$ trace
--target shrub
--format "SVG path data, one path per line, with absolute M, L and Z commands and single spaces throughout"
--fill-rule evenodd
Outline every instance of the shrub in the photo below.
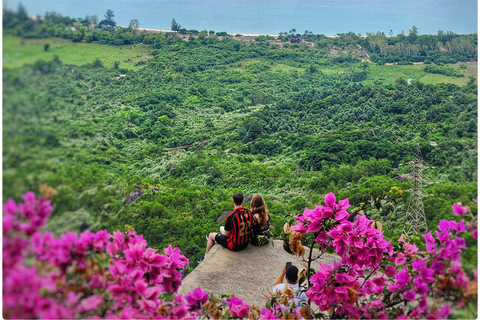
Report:
M 116 231 L 112 234 L 104 230 L 94 233 L 87 231 L 79 234 L 68 232 L 56 239 L 51 232 L 40 231 L 50 216 L 52 208 L 49 200 L 27 192 L 23 197 L 25 203 L 18 204 L 11 198 L 3 205 L 3 317 L 8 318 L 220 318 L 278 319 L 325 318 L 325 313 L 312 313 L 309 304 L 295 309 L 292 290 L 288 288 L 272 297 L 261 311 L 257 306 L 249 305 L 233 295 L 216 297 L 198 288 L 184 296 L 175 294 L 181 283 L 182 269 L 189 263 L 178 248 L 167 247 L 162 254 L 147 246 L 147 241 L 127 225 L 124 232 Z M 464 306 L 476 302 L 476 283 L 469 280 L 461 266 L 461 253 L 466 248 L 465 239 L 458 236 L 468 230 L 477 239 L 476 220 L 469 208 L 456 204 L 451 207 L 456 215 L 470 217 L 470 222 L 441 220 L 435 237 L 431 232 L 423 235 L 425 245 L 409 243 L 403 238 L 399 239 L 400 246 L 385 240 L 378 224 L 360 215 L 352 222 L 347 210 L 350 206 L 347 198 L 336 202 L 335 196 L 331 193 L 325 197 L 325 206 L 316 206 L 313 210 L 305 209 L 304 214 L 296 217 L 297 225 L 290 227 L 287 223 L 283 231 L 289 235 L 284 246 L 289 252 L 302 255 L 306 252 L 301 239 L 310 241 L 310 250 L 317 244 L 322 252 L 333 251 L 341 258 L 332 265 L 320 264 L 317 273 L 310 267 L 315 258 L 309 253 L 307 270 L 302 271 L 301 278 L 308 281 L 306 295 L 332 318 L 448 318 L 452 311 L 452 306 Z

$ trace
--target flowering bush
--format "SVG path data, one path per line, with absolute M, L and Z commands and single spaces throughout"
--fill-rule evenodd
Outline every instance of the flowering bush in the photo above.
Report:
M 37 198 L 31 191 L 23 195 L 24 203 L 17 204 L 11 198 L 4 204 L 3 231 L 3 317 L 8 318 L 94 318 L 102 317 L 115 318 L 178 318 L 195 315 L 207 300 L 207 295 L 199 288 L 185 296 L 173 295 L 181 284 L 182 270 L 188 262 L 178 248 L 167 247 L 161 255 L 156 250 L 147 247 L 145 239 L 131 230 L 124 232 L 117 231 L 111 234 L 105 231 L 94 233 L 87 231 L 79 235 L 69 232 L 56 239 L 51 232 L 40 232 L 39 228 L 46 224 L 52 210 L 49 200 Z
M 262 310 L 255 306 L 249 305 L 233 295 L 216 297 L 198 288 L 184 296 L 175 294 L 181 283 L 182 270 L 189 261 L 178 249 L 170 246 L 162 254 L 147 246 L 145 239 L 131 230 L 111 234 L 104 230 L 94 233 L 87 231 L 79 235 L 69 232 L 56 239 L 51 232 L 41 232 L 52 211 L 50 201 L 28 192 L 23 197 L 25 203 L 18 204 L 10 198 L 3 207 L 3 317 L 8 318 L 204 318 L 295 319 L 325 316 L 318 313 L 312 313 L 308 305 L 296 310 L 292 302 L 293 292 L 285 292 L 273 297 Z M 303 215 L 297 217 L 297 225 L 285 228 L 290 234 L 290 252 L 302 254 L 306 251 L 300 241 L 307 232 L 314 235 L 314 243 L 323 251 L 332 250 L 342 258 L 332 266 L 320 264 L 317 272 L 309 277 L 308 298 L 319 307 L 319 311 L 326 311 L 333 317 L 368 318 L 447 318 L 451 312 L 451 301 L 461 306 L 476 299 L 476 284 L 469 279 L 462 268 L 460 259 L 462 250 L 466 248 L 465 240 L 457 236 L 468 230 L 476 238 L 476 219 L 467 207 L 455 204 L 452 208 L 456 216 L 469 214 L 471 222 L 440 221 L 439 230 L 424 235 L 425 251 L 400 238 L 400 246 L 395 247 L 383 238 L 382 232 L 372 227 L 370 220 L 363 216 L 352 222 L 348 221 L 348 199 L 337 202 L 334 195 L 330 194 L 325 197 L 325 206 L 317 206 L 312 210 L 306 209 Z M 310 253 L 309 266 L 313 260 Z
M 306 209 L 302 215 L 296 216 L 297 224 L 290 228 L 286 226 L 286 230 L 291 231 L 290 238 L 299 239 L 308 232 L 314 233 L 312 245 L 317 244 L 323 252 L 331 250 L 342 259 L 332 265 L 320 264 L 317 272 L 310 276 L 307 297 L 323 311 L 327 311 L 333 317 L 364 318 L 447 318 L 451 312 L 451 307 L 453 302 L 460 306 L 476 300 L 476 283 L 470 281 L 461 266 L 461 253 L 466 247 L 465 239 L 458 236 L 467 229 L 472 232 L 472 237 L 477 238 L 476 221 L 468 208 L 456 204 L 452 208 L 455 215 L 463 215 L 469 212 L 472 219 L 469 223 L 441 220 L 439 226 L 439 230 L 425 234 L 425 250 L 420 250 L 415 244 L 407 243 L 403 237 L 399 239 L 400 246 L 395 247 L 383 238 L 383 233 L 372 226 L 372 221 L 361 215 L 354 222 L 348 221 L 349 215 L 346 209 L 350 206 L 347 199 L 337 202 L 334 195 L 330 193 L 325 198 L 325 206 L 315 206 L 314 210 Z M 290 244 L 290 249 L 295 253 L 294 248 Z M 312 261 L 310 254 L 309 265 Z

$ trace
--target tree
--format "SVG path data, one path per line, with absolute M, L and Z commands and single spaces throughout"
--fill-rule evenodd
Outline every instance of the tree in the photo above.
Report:
M 116 26 L 116 22 L 113 19 L 115 16 L 112 9 L 108 9 L 105 14 L 104 16 L 106 19 L 106 23 L 107 25 L 112 27 Z
M 89 16 L 89 20 L 90 24 L 91 24 L 95 26 L 97 23 L 98 25 L 98 16 L 96 15 L 91 15 L 93 16 Z
M 28 19 L 28 15 L 25 7 L 21 2 L 18 7 L 17 14 L 19 18 L 23 20 L 27 20 Z
M 409 29 L 409 33 L 408 38 L 411 43 L 414 43 L 417 38 L 418 34 L 418 30 L 416 26 L 413 26 L 412 29 Z
M 130 22 L 130 23 L 129 27 L 134 30 L 138 29 L 139 25 L 139 20 L 137 19 L 132 19 Z
M 171 24 L 171 30 L 174 31 L 179 31 L 181 29 L 181 25 L 179 23 L 178 24 L 174 18 L 173 17 Z

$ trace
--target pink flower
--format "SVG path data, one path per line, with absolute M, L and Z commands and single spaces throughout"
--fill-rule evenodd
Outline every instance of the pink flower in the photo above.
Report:
M 245 317 L 248 313 L 248 311 L 249 305 L 244 305 L 242 299 L 241 299 L 234 296 L 228 301 L 226 301 L 230 309 L 230 312 L 233 317 L 237 318 L 241 318 Z
M 387 280 L 387 279 L 382 276 L 383 277 L 376 277 L 371 280 L 374 282 L 376 286 L 383 287 Z
M 334 289 L 335 295 L 335 299 L 340 303 L 344 302 L 342 301 L 346 301 L 350 300 L 347 289 L 346 288 L 342 286 L 343 287 L 337 287 Z
M 381 299 L 377 299 L 379 300 L 374 300 L 370 302 L 370 307 L 373 309 L 378 309 L 384 306 Z
M 334 194 L 332 193 L 330 193 L 326 195 L 324 201 L 326 206 L 332 208 L 334 208 L 335 207 L 335 203 L 336 199 Z
M 442 319 L 447 319 L 451 312 L 451 309 L 449 305 L 443 305 L 439 311 L 439 314 Z
M 412 268 L 415 270 L 419 271 L 426 267 L 427 263 L 427 261 L 423 260 L 414 259 L 412 263 Z
M 387 287 L 390 293 L 391 291 L 392 293 L 397 291 L 397 287 L 395 283 L 392 283 L 387 286 Z
M 409 283 L 411 279 L 407 268 L 405 268 L 401 270 L 401 271 L 396 277 L 397 282 L 399 285 L 399 289 L 401 289 L 407 286 Z
M 395 259 L 395 263 L 398 265 L 402 265 L 406 263 L 406 258 L 402 253 L 398 253 L 397 257 Z
M 396 275 L 397 273 L 397 268 L 394 266 L 386 266 L 385 269 L 385 274 L 390 277 L 392 277 Z
M 128 249 L 124 251 L 127 262 L 132 263 L 139 262 L 143 255 L 144 247 L 144 245 L 140 243 L 136 243 L 138 244 L 128 245 L 129 249 Z
M 416 245 L 414 244 L 406 244 L 404 248 L 405 248 L 405 254 L 411 257 L 414 254 L 418 252 L 418 249 Z
M 283 319 L 283 317 L 281 317 L 277 318 L 277 317 L 270 309 L 264 308 L 260 311 L 261 314 L 258 320 L 268 320 L 279 319 Z
M 85 312 L 91 311 L 92 310 L 96 310 L 103 302 L 103 298 L 99 295 L 95 294 L 83 300 L 80 303 L 81 310 Z
M 439 275 L 444 273 L 445 265 L 445 263 L 437 260 L 434 260 L 431 265 L 430 267 L 434 270 L 436 275 Z
M 106 230 L 100 230 L 102 231 L 98 231 L 94 236 L 92 243 L 94 249 L 98 251 L 103 251 L 106 247 L 109 241 L 110 235 Z
M 66 300 L 66 305 L 69 306 L 76 306 L 79 300 L 83 295 L 83 293 L 82 292 L 76 293 L 72 291 L 70 291 L 67 293 Z
M 202 291 L 200 287 L 194 289 L 194 291 L 188 293 L 185 297 L 187 301 L 187 306 L 188 306 L 190 310 L 196 310 L 200 308 L 208 299 L 208 293 L 204 291 Z
M 347 220 L 344 220 L 338 227 L 338 228 L 342 233 L 346 233 L 351 232 L 353 228 L 351 227 L 353 226 L 352 223 Z
M 415 299 L 415 292 L 412 290 L 408 290 L 406 291 L 405 291 L 404 295 L 404 299 L 408 301 L 414 301 Z
M 466 214 L 468 210 L 468 208 L 460 205 L 455 204 L 453 205 L 452 206 L 452 210 L 455 215 L 461 216 Z
M 431 231 L 430 231 L 426 234 L 422 235 L 424 238 L 426 242 L 426 247 L 428 252 L 431 253 L 435 253 L 436 246 L 436 242 L 434 237 L 431 235 Z

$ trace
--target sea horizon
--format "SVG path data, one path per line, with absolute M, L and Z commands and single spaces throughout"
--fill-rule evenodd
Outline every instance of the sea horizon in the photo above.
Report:
M 203 2 L 192 0 L 115 0 L 85 0 L 81 2 L 70 0 L 44 0 L 40 2 L 36 0 L 5 0 L 2 9 L 16 10 L 21 3 L 31 16 L 43 16 L 48 12 L 54 12 L 73 18 L 84 18 L 88 15 L 97 15 L 99 22 L 108 8 L 114 11 L 114 19 L 119 26 L 128 26 L 131 19 L 138 19 L 140 23 L 139 29 L 170 30 L 171 22 L 173 18 L 184 28 L 188 30 L 224 32 L 231 34 L 276 36 L 282 32 L 288 32 L 294 29 L 302 35 L 305 31 L 330 36 L 351 32 L 364 36 L 368 33 L 382 32 L 386 35 L 408 34 L 414 25 L 420 34 L 437 34 L 439 30 L 446 32 L 450 31 L 457 34 L 472 34 L 478 32 L 477 17 L 477 0 L 406 0 L 401 3 L 390 0 L 326 0 L 321 2 L 313 0 L 294 1 L 282 0 L 245 0 L 237 2 L 228 2 L 224 0 L 214 0 Z

